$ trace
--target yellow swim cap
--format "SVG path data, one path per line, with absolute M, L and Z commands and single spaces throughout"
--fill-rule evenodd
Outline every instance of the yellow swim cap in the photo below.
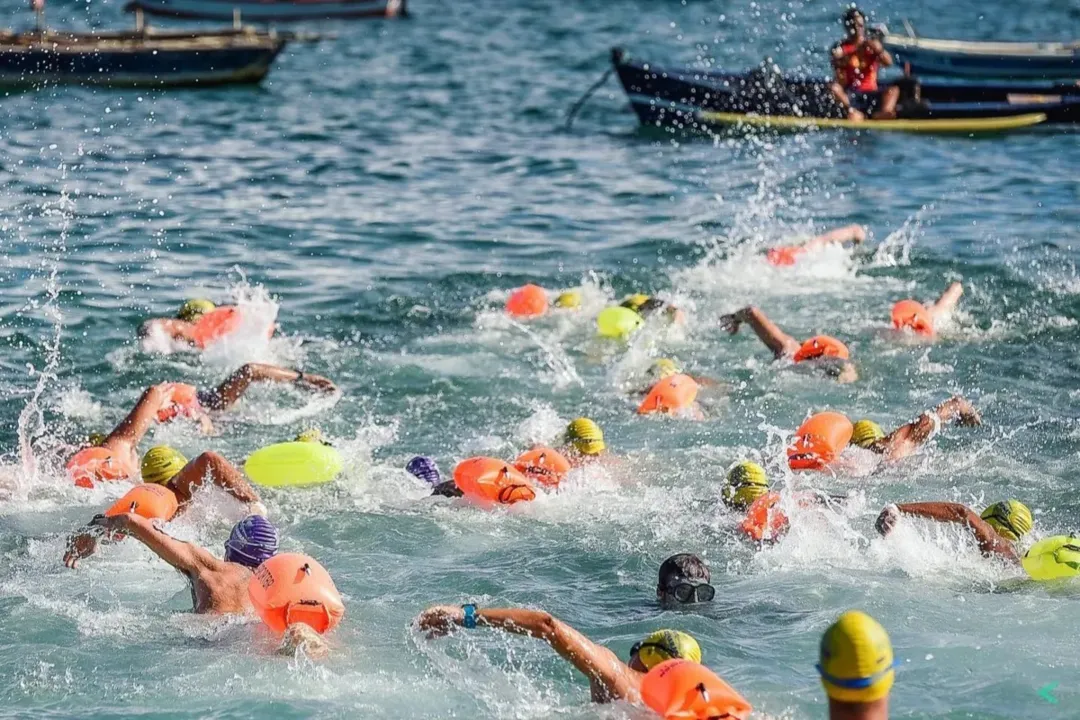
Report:
M 98 447 L 102 446 L 108 436 L 99 432 L 92 432 L 87 435 L 87 445 L 94 447 Z
M 886 436 L 880 425 L 866 418 L 857 421 L 853 426 L 853 431 L 850 443 L 861 448 L 869 448 L 878 440 Z
M 736 465 L 728 472 L 726 484 L 722 492 L 722 499 L 729 505 L 736 508 L 745 508 L 767 493 L 770 483 L 769 479 L 764 469 L 757 463 L 750 461 L 743 461 Z
M 668 358 L 660 358 L 655 360 L 649 370 L 649 377 L 657 381 L 667 378 L 680 372 L 679 366 L 672 360 Z
M 1033 528 L 1033 517 L 1029 507 L 1014 499 L 993 503 L 982 512 L 981 517 L 1003 537 L 1013 542 L 1017 542 Z
M 188 463 L 187 459 L 178 451 L 168 446 L 161 445 L 150 448 L 144 455 L 141 462 L 141 475 L 144 482 L 160 484 L 166 484 Z
M 554 305 L 557 307 L 567 309 L 578 309 L 582 304 L 582 293 L 577 290 L 562 292 L 555 300 Z
M 631 651 L 631 656 L 636 654 L 644 667 L 648 670 L 664 661 L 676 658 L 686 659 L 699 664 L 702 659 L 701 649 L 695 638 L 684 632 L 666 629 L 652 633 L 634 646 Z
M 564 438 L 579 452 L 584 455 L 597 455 L 604 451 L 606 447 L 602 431 L 596 423 L 589 418 L 581 417 L 572 421 L 567 427 Z
M 326 444 L 320 429 L 316 428 L 309 428 L 299 433 L 294 440 L 296 442 L 305 442 Z
M 887 696 L 893 684 L 896 664 L 888 635 L 882 626 L 870 616 L 860 611 L 853 610 L 845 613 L 825 631 L 820 644 L 820 656 L 817 668 L 827 695 L 834 700 L 853 703 L 867 703 L 876 701 Z
M 646 303 L 650 300 L 650 296 L 643 294 L 635 294 L 626 298 L 621 304 L 622 307 L 628 308 L 637 311 Z
M 192 322 L 196 321 L 202 316 L 212 311 L 216 308 L 215 304 L 209 300 L 205 299 L 190 299 L 183 304 L 179 309 L 176 317 L 181 320 Z

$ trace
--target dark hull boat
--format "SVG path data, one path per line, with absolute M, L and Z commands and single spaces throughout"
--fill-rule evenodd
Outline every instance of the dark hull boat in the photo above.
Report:
M 690 131 L 711 131 L 731 125 L 730 115 L 765 116 L 843 120 L 845 112 L 830 95 L 827 80 L 784 77 L 777 73 L 757 71 L 743 74 L 729 74 L 685 68 L 668 69 L 630 59 L 623 50 L 616 48 L 612 53 L 614 68 L 642 125 Z M 1000 83 L 992 85 L 925 84 L 921 87 L 924 104 L 917 113 L 905 119 L 923 121 L 996 119 L 1017 116 L 1044 115 L 1047 123 L 1080 123 L 1080 86 L 1073 84 Z M 878 100 L 876 94 L 853 95 L 853 105 L 867 109 Z M 726 122 L 715 122 L 721 116 Z
M 183 18 L 238 22 L 280 22 L 313 20 L 397 17 L 406 15 L 406 0 L 133 0 L 124 7 L 129 11 L 141 11 L 151 15 Z
M 286 40 L 276 34 L 243 29 L 236 31 L 197 33 L 189 32 L 159 33 L 148 30 L 112 33 L 71 33 L 44 31 L 0 33 L 0 85 L 8 87 L 38 87 L 56 84 L 70 84 L 139 87 L 207 86 L 240 83 L 258 83 L 266 76 L 274 60 L 286 44 Z

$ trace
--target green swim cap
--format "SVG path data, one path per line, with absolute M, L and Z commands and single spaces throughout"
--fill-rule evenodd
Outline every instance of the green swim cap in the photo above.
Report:
M 1017 542 L 1033 528 L 1033 517 L 1029 507 L 1014 499 L 993 503 L 982 512 L 981 517 L 1003 537 L 1013 542 Z
M 750 461 L 743 461 L 736 465 L 728 472 L 726 484 L 722 492 L 722 498 L 727 505 L 743 510 L 768 492 L 770 482 L 765 470 L 757 463 Z
M 686 659 L 699 664 L 702 658 L 701 648 L 695 638 L 684 632 L 666 629 L 650 634 L 632 648 L 631 656 L 636 654 L 644 667 L 648 670 L 664 661 L 676 658 Z
M 176 317 L 181 320 L 190 322 L 194 322 L 204 315 L 216 309 L 216 305 L 212 301 L 205 299 L 190 299 L 183 304 L 179 309 Z
M 150 448 L 144 455 L 141 462 L 141 475 L 144 482 L 164 485 L 170 481 L 189 461 L 178 451 L 168 446 L 161 445 Z
M 650 300 L 650 296 L 645 294 L 635 294 L 628 297 L 620 304 L 622 307 L 637 311 Z
M 598 455 L 606 449 L 602 430 L 592 419 L 581 417 L 572 421 L 567 427 L 564 438 L 579 452 L 584 455 Z
M 582 303 L 582 293 L 578 290 L 572 290 L 561 293 L 555 300 L 554 306 L 565 309 L 576 309 L 581 307 Z
M 649 370 L 649 377 L 654 380 L 658 381 L 679 373 L 681 368 L 672 360 L 668 358 L 660 358 L 655 360 Z
M 296 442 L 305 442 L 326 444 L 323 438 L 321 430 L 317 428 L 309 428 L 299 433 L 294 440 Z
M 866 418 L 857 421 L 853 426 L 853 431 L 850 443 L 864 449 L 868 449 L 878 440 L 886 436 L 880 425 Z
M 891 643 L 887 633 L 877 621 L 861 611 L 854 610 L 846 612 L 826 630 L 821 640 L 819 662 L 817 669 L 828 697 L 836 701 L 852 703 L 867 703 L 876 701 L 887 696 L 893 684 L 895 676 L 895 663 Z

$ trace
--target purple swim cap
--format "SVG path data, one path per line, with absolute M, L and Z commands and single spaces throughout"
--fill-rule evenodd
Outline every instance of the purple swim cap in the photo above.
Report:
M 254 568 L 277 553 L 279 540 L 276 528 L 262 516 L 252 515 L 236 524 L 225 544 L 225 560 Z
M 432 485 L 436 485 L 440 483 L 441 479 L 440 473 L 435 463 L 431 458 L 423 456 L 416 456 L 409 461 L 405 468 L 408 472 Z

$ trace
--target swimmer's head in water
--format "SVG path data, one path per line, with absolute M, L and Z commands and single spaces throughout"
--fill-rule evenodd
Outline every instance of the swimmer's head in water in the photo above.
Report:
M 701 557 L 688 553 L 680 553 L 666 559 L 660 566 L 658 576 L 657 597 L 663 604 L 680 604 L 711 601 L 715 596 L 715 588 L 710 584 L 711 574 L 707 564 Z
M 744 509 L 750 506 L 753 502 L 767 493 L 770 485 L 769 479 L 764 469 L 757 463 L 750 461 L 743 461 L 734 466 L 728 473 L 725 486 L 722 492 L 722 498 L 727 505 L 740 509 Z
M 212 301 L 205 299 L 190 299 L 183 304 L 179 309 L 176 318 L 189 322 L 195 322 L 204 315 L 216 309 L 216 305 Z
M 638 670 L 647 671 L 664 661 L 676 658 L 689 660 L 696 663 L 700 663 L 702 659 L 702 654 L 699 644 L 692 636 L 684 632 L 672 630 L 661 630 L 651 634 L 633 646 L 631 650 L 630 666 L 639 665 Z
M 141 476 L 144 482 L 164 485 L 170 481 L 188 462 L 185 456 L 172 447 L 161 445 L 150 448 L 144 455 L 141 462 Z
M 1029 508 L 1022 503 L 1013 499 L 992 504 L 984 510 L 981 516 L 999 535 L 1012 542 L 1016 542 L 1032 530 L 1033 524 L 1033 517 Z
M 279 540 L 276 528 L 265 518 L 259 515 L 251 515 L 235 525 L 225 545 L 225 561 L 231 562 L 254 568 L 277 553 Z
M 582 293 L 577 290 L 562 292 L 555 300 L 554 305 L 559 308 L 568 309 L 576 309 L 581 307 L 582 303 Z
M 626 298 L 620 305 L 623 307 L 639 312 L 642 307 L 650 301 L 650 296 L 643 294 L 635 294 Z
M 441 481 L 441 476 L 438 468 L 434 460 L 425 456 L 416 456 L 411 459 L 405 467 L 406 471 L 418 478 L 432 485 L 438 485 Z
M 681 371 L 678 365 L 672 360 L 668 358 L 659 358 L 653 362 L 648 372 L 649 378 L 654 381 L 658 381 L 677 374 Z
M 855 445 L 862 448 L 869 448 L 877 441 L 885 437 L 883 429 L 877 423 L 865 418 L 857 421 L 853 426 L 853 431 L 851 440 L 851 444 Z
M 324 438 L 320 429 L 316 428 L 309 428 L 299 433 L 294 439 L 295 442 L 300 442 L 317 443 L 330 446 L 330 443 Z
M 669 305 L 666 301 L 654 297 L 650 297 L 635 310 L 643 317 L 648 318 L 658 311 L 665 309 L 670 317 L 674 317 L 677 311 L 674 307 Z
M 91 447 L 99 447 L 103 445 L 108 436 L 99 432 L 92 432 L 87 435 L 86 444 Z
M 828 697 L 839 702 L 867 703 L 879 700 L 887 696 L 894 682 L 895 664 L 892 647 L 888 635 L 882 626 L 870 616 L 860 611 L 848 611 L 826 630 L 821 640 L 819 662 L 817 669 Z
M 606 447 L 602 430 L 592 419 L 581 417 L 572 421 L 567 427 L 565 434 L 565 441 L 570 444 L 580 453 L 584 455 L 598 455 L 604 451 Z

